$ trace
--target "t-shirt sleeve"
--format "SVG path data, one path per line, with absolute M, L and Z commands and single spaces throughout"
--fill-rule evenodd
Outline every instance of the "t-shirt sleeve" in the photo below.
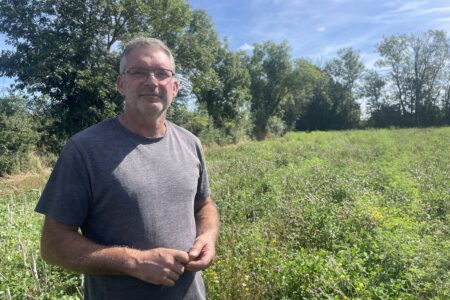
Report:
M 53 170 L 35 209 L 36 212 L 44 214 L 56 220 L 66 224 L 81 226 L 86 219 L 91 197 L 91 193 L 89 175 L 86 165 L 86 163 L 76 145 L 73 141 L 69 140 L 65 146 Z
M 210 195 L 210 189 L 208 180 L 208 176 L 204 155 L 203 150 L 201 145 L 200 142 L 197 146 L 197 154 L 199 158 L 200 164 L 200 175 L 198 181 L 197 191 L 195 199 L 196 202 L 200 202 L 206 200 Z

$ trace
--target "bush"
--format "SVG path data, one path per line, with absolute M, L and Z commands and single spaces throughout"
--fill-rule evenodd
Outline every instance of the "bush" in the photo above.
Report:
M 12 174 L 28 170 L 31 165 L 35 163 L 35 155 L 33 158 L 33 153 L 36 149 L 36 143 L 39 139 L 39 135 L 36 130 L 31 113 L 26 109 L 25 100 L 21 98 L 13 96 L 0 99 L 0 175 Z
M 178 107 L 178 111 L 168 114 L 168 117 L 176 124 L 188 130 L 198 137 L 199 137 L 204 145 L 222 145 L 235 144 L 241 141 L 248 139 L 248 135 L 250 130 L 250 121 L 244 118 L 236 120 L 226 121 L 222 128 L 215 127 L 212 119 L 206 111 L 201 110 L 194 112 L 186 110 L 180 110 Z

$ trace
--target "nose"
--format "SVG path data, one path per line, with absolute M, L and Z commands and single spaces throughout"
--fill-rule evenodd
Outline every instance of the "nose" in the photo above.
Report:
M 147 77 L 147 78 L 144 83 L 147 84 L 155 85 L 155 86 L 159 84 L 159 81 L 157 80 L 154 72 L 149 72 L 148 76 Z

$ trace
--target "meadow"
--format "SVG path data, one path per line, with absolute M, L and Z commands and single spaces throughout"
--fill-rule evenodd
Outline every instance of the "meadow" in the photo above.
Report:
M 222 225 L 216 263 L 204 273 L 209 299 L 450 299 L 450 128 L 414 129 L 289 133 L 282 138 L 259 142 L 249 142 L 233 146 L 207 148 L 206 153 L 212 191 L 220 212 Z M 43 217 L 32 211 L 48 176 L 48 171 L 40 174 L 31 174 L 0 180 L 0 299 L 80 299 L 82 282 L 80 276 L 43 263 L 39 256 L 39 233 Z

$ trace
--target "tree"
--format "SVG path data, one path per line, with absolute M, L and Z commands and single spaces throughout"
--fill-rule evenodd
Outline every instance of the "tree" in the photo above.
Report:
M 308 103 L 307 103 L 301 116 L 296 123 L 296 130 L 328 130 L 333 128 L 333 102 L 329 94 L 329 90 L 328 81 L 324 81 L 319 84 L 315 86 L 313 90 L 312 97 Z
M 226 44 L 220 51 L 218 59 L 213 68 L 219 79 L 217 83 L 212 89 L 204 91 L 201 97 L 205 103 L 209 114 L 213 119 L 215 125 L 219 128 L 223 128 L 227 122 L 236 121 L 244 117 L 244 113 L 248 106 L 250 98 L 250 77 L 248 71 L 243 64 L 242 54 L 229 51 Z
M 410 125 L 420 126 L 436 124 L 440 111 L 439 104 L 444 101 L 440 99 L 445 93 L 445 75 L 444 71 L 449 64 L 450 47 L 448 39 L 444 31 L 434 30 L 430 30 L 424 33 L 417 34 L 392 36 L 384 39 L 376 48 L 382 58 L 377 62 L 379 66 L 391 68 L 389 74 L 394 92 L 394 96 L 401 108 L 403 117 L 408 119 Z
M 364 70 L 364 66 L 358 52 L 351 48 L 343 48 L 338 51 L 338 57 L 333 59 L 325 65 L 325 71 L 330 75 L 331 79 L 329 83 L 329 95 L 333 102 L 332 123 L 332 129 L 346 129 L 358 126 L 360 117 L 360 108 L 358 103 L 356 102 L 355 91 L 357 87 L 357 82 L 360 78 Z
M 191 84 L 192 88 L 189 97 L 196 99 L 198 104 L 198 112 L 204 120 L 203 109 L 209 113 L 208 122 L 202 122 L 210 129 L 209 117 L 211 118 L 215 128 L 220 130 L 222 134 L 229 136 L 234 140 L 238 131 L 242 133 L 241 127 L 249 101 L 249 87 L 250 81 L 248 71 L 244 65 L 242 53 L 231 52 L 226 41 L 222 44 L 218 37 L 211 19 L 204 11 L 193 11 L 191 21 L 185 33 L 180 39 L 174 49 L 177 55 L 176 59 L 180 64 L 179 73 L 183 74 Z M 188 122 L 184 124 L 188 127 L 193 123 Z M 170 109 L 178 108 L 175 100 L 175 106 Z
M 375 127 L 402 126 L 401 119 L 401 113 L 400 106 L 395 103 L 391 103 L 390 98 L 386 90 L 387 80 L 375 70 L 367 70 L 363 76 L 363 82 L 360 88 L 359 95 L 362 98 L 366 100 L 366 106 L 367 112 L 370 116 L 367 123 L 370 127 Z
M 442 83 L 442 99 L 443 119 L 443 124 L 450 125 L 450 64 L 448 64 L 444 73 L 444 79 Z
M 260 44 L 254 44 L 253 54 L 249 61 L 248 66 L 251 80 L 250 89 L 252 97 L 251 106 L 251 110 L 254 122 L 254 133 L 257 139 L 261 140 L 265 138 L 268 132 L 269 119 L 279 112 L 280 105 L 286 101 L 290 96 L 290 80 L 292 71 L 292 67 L 290 59 L 290 48 L 286 41 L 280 44 L 269 41 Z
M 327 94 L 327 88 L 329 76 L 312 63 L 304 59 L 297 59 L 293 65 L 293 71 L 291 77 L 291 87 L 292 97 L 288 98 L 283 108 L 284 114 L 284 119 L 289 129 L 303 130 L 324 129 L 329 129 L 328 121 L 330 112 L 331 102 Z
M 354 100 L 353 95 L 350 91 L 339 83 L 331 79 L 328 84 L 328 95 L 332 102 L 332 107 L 330 115 L 330 122 L 331 124 L 330 129 L 340 130 L 341 129 L 349 129 L 358 127 L 359 125 L 361 113 L 360 109 L 360 105 Z
M 333 78 L 335 82 L 339 83 L 345 90 L 349 92 L 352 99 L 357 80 L 361 77 L 361 75 L 364 70 L 364 66 L 361 60 L 360 56 L 358 52 L 352 48 L 344 48 L 337 51 L 338 57 L 333 59 L 325 65 L 325 71 Z
M 379 110 L 382 105 L 386 103 L 386 99 L 384 89 L 386 85 L 386 80 L 377 72 L 373 70 L 367 70 L 363 76 L 363 83 L 360 88 L 359 95 L 367 100 L 366 103 L 368 113 Z
M 53 146 L 56 152 L 68 136 L 121 110 L 122 102 L 114 86 L 115 80 L 118 74 L 118 48 L 132 36 L 142 34 L 157 37 L 167 41 L 168 45 L 173 45 L 178 36 L 184 34 L 183 30 L 190 21 L 190 12 L 188 4 L 181 0 L 154 1 L 144 0 L 76 0 L 70 1 L 48 0 L 8 0 L 0 2 L 0 31 L 6 35 L 6 42 L 16 49 L 11 51 L 2 51 L 0 58 L 0 75 L 17 78 L 16 89 L 26 89 L 30 95 L 40 96 L 45 94 L 51 101 L 50 111 L 55 121 L 47 130 L 56 135 L 61 144 Z
M 192 91 L 200 103 L 204 103 L 207 101 L 201 97 L 203 92 L 213 89 L 216 86 L 219 80 L 218 76 L 213 67 L 216 63 L 218 59 L 221 44 L 213 25 L 211 18 L 202 10 L 192 11 L 192 15 L 186 28 L 184 34 L 180 36 L 178 41 L 173 47 L 179 70 L 179 72 L 186 76 L 192 83 Z

